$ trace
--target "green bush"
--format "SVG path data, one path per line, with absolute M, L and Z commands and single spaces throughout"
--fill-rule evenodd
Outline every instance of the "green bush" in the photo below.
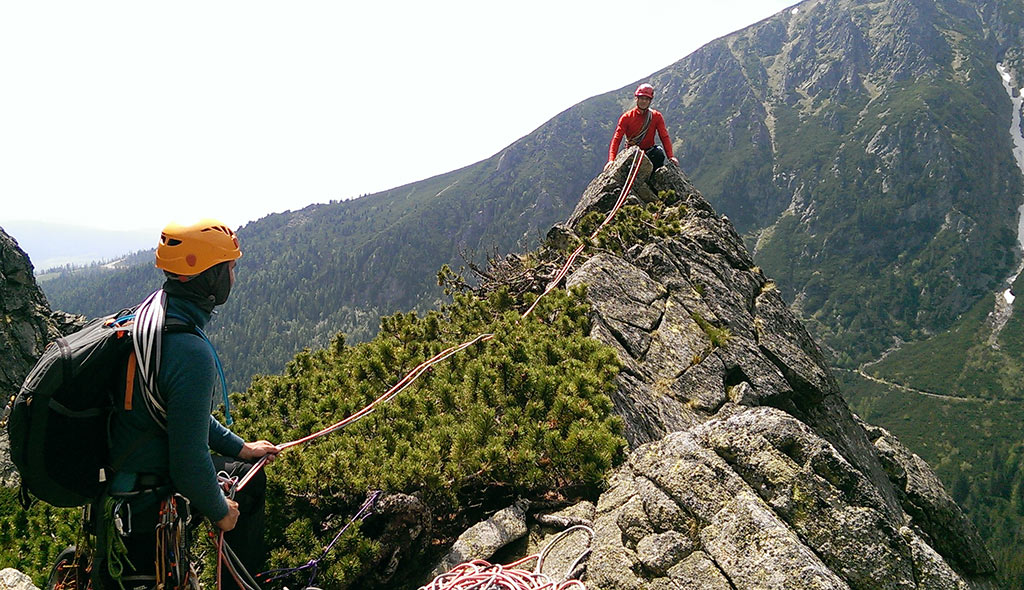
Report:
M 609 394 L 620 366 L 614 351 L 585 336 L 589 331 L 588 311 L 579 292 L 555 291 L 544 299 L 529 319 L 520 320 L 518 303 L 503 288 L 482 299 L 456 294 L 453 304 L 420 318 L 412 313 L 384 317 L 375 340 L 348 347 L 340 335 L 326 349 L 299 353 L 281 376 L 258 377 L 237 409 L 242 434 L 281 442 L 299 439 L 354 413 L 376 398 L 424 360 L 445 349 L 485 333 L 494 333 L 494 339 L 475 345 L 434 366 L 405 391 L 356 424 L 284 454 L 269 470 L 268 528 L 273 568 L 303 564 L 330 540 L 341 525 L 340 515 L 352 515 L 371 489 L 412 494 L 424 501 L 438 518 L 436 532 L 446 539 L 467 525 L 456 515 L 469 505 L 484 513 L 513 497 L 594 496 L 606 472 L 623 457 L 622 420 L 613 415 Z M 381 547 L 355 529 L 345 536 L 346 550 L 335 552 L 318 580 L 327 587 L 346 587 L 377 559 Z
M 42 502 L 36 502 L 27 511 L 23 510 L 18 500 L 18 489 L 0 487 L 0 569 L 15 568 L 29 575 L 37 586 L 42 587 L 45 583 L 51 567 L 57 556 L 65 547 L 75 543 L 79 533 L 81 518 L 81 509 L 54 508 Z
M 681 232 L 680 216 L 685 213 L 685 207 L 667 207 L 662 200 L 642 207 L 635 205 L 626 205 L 619 210 L 611 223 L 602 230 L 595 240 L 595 245 L 620 255 L 632 245 L 650 243 L 659 238 L 665 238 L 677 235 Z M 599 211 L 592 211 L 582 218 L 577 229 L 580 236 L 590 236 L 605 219 L 608 213 Z M 658 197 L 668 200 L 675 196 L 672 191 L 663 191 Z

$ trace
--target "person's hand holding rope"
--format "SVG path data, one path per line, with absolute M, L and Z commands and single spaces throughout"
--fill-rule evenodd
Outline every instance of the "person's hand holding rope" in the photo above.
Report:
M 277 445 L 265 440 L 244 443 L 242 450 L 239 453 L 238 458 L 248 462 L 266 457 L 266 463 L 271 463 L 275 460 L 277 455 L 281 450 Z
M 235 528 L 240 514 L 238 504 L 233 498 L 225 498 L 228 506 L 228 511 L 226 515 L 213 524 L 222 531 L 227 532 Z

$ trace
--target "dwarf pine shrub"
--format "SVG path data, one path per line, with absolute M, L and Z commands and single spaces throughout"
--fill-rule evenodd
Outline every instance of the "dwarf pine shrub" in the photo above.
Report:
M 415 495 L 432 508 L 439 536 L 449 539 L 467 525 L 457 514 L 469 506 L 479 515 L 505 506 L 500 504 L 516 497 L 594 496 L 606 472 L 623 457 L 622 420 L 613 415 L 609 394 L 620 366 L 614 351 L 589 337 L 588 309 L 580 292 L 552 291 L 529 318 L 520 321 L 519 303 L 501 288 L 483 299 L 456 293 L 452 304 L 421 317 L 411 312 L 382 318 L 379 335 L 371 342 L 349 347 L 339 335 L 326 349 L 300 352 L 280 376 L 258 377 L 236 410 L 242 436 L 290 442 L 334 423 L 368 405 L 421 362 L 446 348 L 492 332 L 494 339 L 473 346 L 434 366 L 409 388 L 365 418 L 343 430 L 286 452 L 269 469 L 268 530 L 272 567 L 299 566 L 318 553 L 363 501 L 369 489 Z M 346 588 L 380 557 L 381 546 L 355 528 L 322 566 L 318 580 L 323 587 Z
M 29 575 L 35 584 L 41 587 L 45 585 L 50 569 L 58 554 L 77 540 L 81 513 L 81 509 L 55 508 L 43 502 L 35 502 L 27 512 L 20 506 L 17 489 L 0 487 L 0 569 L 15 568 Z
M 626 205 L 619 210 L 611 223 L 602 230 L 595 240 L 595 245 L 617 254 L 622 254 L 633 245 L 649 243 L 657 239 L 675 236 L 681 232 L 680 217 L 686 210 L 680 207 L 668 207 L 661 201 L 648 204 L 644 207 L 633 205 Z M 590 236 L 608 215 L 604 212 L 592 211 L 582 218 L 577 228 L 580 236 Z

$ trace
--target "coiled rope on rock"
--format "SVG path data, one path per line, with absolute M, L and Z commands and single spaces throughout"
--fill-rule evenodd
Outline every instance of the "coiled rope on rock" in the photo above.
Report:
M 553 580 L 550 576 L 542 572 L 545 559 L 555 545 L 572 533 L 579 530 L 587 532 L 592 542 L 595 531 L 584 525 L 576 525 L 561 532 L 548 543 L 543 550 L 536 554 L 525 557 L 508 565 L 492 564 L 483 560 L 474 560 L 457 565 L 450 571 L 435 577 L 433 581 L 418 590 L 570 590 L 576 588 L 587 589 L 580 580 L 568 579 L 575 571 L 580 562 L 590 553 L 590 548 L 584 550 L 570 566 L 560 581 Z M 520 569 L 520 566 L 534 560 L 538 561 L 533 570 Z

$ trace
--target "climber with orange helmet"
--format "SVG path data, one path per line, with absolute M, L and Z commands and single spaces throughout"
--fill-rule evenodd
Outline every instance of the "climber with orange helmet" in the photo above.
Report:
M 228 425 L 232 424 L 220 359 L 202 330 L 210 320 L 215 306 L 226 303 L 235 281 L 235 264 L 242 254 L 236 234 L 222 222 L 206 219 L 191 225 L 170 224 L 163 230 L 156 252 L 156 267 L 164 271 L 164 285 L 135 310 L 133 334 L 135 356 L 127 361 L 138 366 L 133 382 L 126 384 L 125 403 L 117 403 L 110 434 L 111 457 L 119 457 L 107 494 L 120 510 L 114 515 L 127 557 L 121 581 L 129 588 L 139 585 L 175 588 L 185 583 L 181 580 L 156 579 L 166 577 L 167 540 L 162 537 L 172 502 L 177 513 L 191 509 L 208 518 L 218 528 L 227 532 L 226 541 L 249 571 L 261 572 L 266 555 L 263 541 L 265 477 L 261 472 L 233 499 L 224 495 L 225 481 L 245 475 L 259 457 L 274 458 L 280 449 L 268 441 L 245 442 L 210 414 L 216 399 L 223 397 Z M 139 340 L 157 342 L 153 356 L 139 349 Z M 228 578 L 226 587 L 235 587 L 233 579 Z
M 609 157 L 604 169 L 608 171 L 617 155 L 621 141 L 624 137 L 629 147 L 636 145 L 640 147 L 650 159 L 656 169 L 664 164 L 666 156 L 678 166 L 678 160 L 674 157 L 672 144 L 662 114 L 658 111 L 650 107 L 654 97 L 654 88 L 650 84 L 644 83 L 639 85 L 635 91 L 636 107 L 622 114 L 618 121 L 609 149 Z M 664 149 L 655 144 L 655 133 L 660 138 Z

